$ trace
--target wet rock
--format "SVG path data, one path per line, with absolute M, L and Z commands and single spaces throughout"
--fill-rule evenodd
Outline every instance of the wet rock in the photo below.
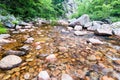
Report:
M 77 19 L 76 19 L 71 22 L 70 22 L 69 26 L 82 25 L 83 26 L 90 21 L 90 19 L 88 15 L 86 14 L 83 15 Z
M 74 34 L 78 36 L 82 36 L 87 34 L 87 32 L 85 31 L 74 31 Z
M 19 57 L 15 55 L 9 55 L 0 60 L 0 68 L 3 69 L 10 69 L 14 67 L 19 65 L 22 61 L 23 60 Z
M 21 56 L 27 54 L 23 51 L 19 51 L 9 50 L 5 52 L 5 55 L 16 55 Z
M 104 76 L 99 79 L 101 80 L 116 80 L 114 78 L 106 76 Z
M 0 39 L 8 38 L 12 35 L 9 34 L 0 34 Z
M 114 60 L 115 63 L 119 65 L 120 65 L 120 59 L 116 60 Z
M 50 54 L 50 55 L 46 57 L 46 61 L 51 62 L 55 62 L 57 59 L 55 55 L 56 54 Z
M 73 79 L 70 75 L 66 74 L 62 74 L 61 80 L 73 80 Z
M 78 31 L 82 30 L 82 26 L 78 25 L 77 24 L 74 28 L 74 30 Z
M 112 30 L 108 29 L 104 29 L 106 28 L 102 29 L 99 29 L 95 30 L 95 34 L 97 35 L 106 36 L 111 36 L 112 34 Z
M 31 37 L 29 38 L 24 42 L 30 44 L 31 42 L 32 44 L 34 40 L 35 39 Z
M 91 38 L 86 42 L 88 42 L 94 44 L 103 44 L 103 42 L 97 39 Z
M 30 50 L 30 46 L 29 45 L 25 45 L 21 47 L 20 46 L 20 50 L 25 51 L 25 52 Z
M 24 75 L 24 79 L 28 79 L 26 80 L 30 79 L 30 75 L 31 74 L 27 73 Z
M 50 77 L 48 73 L 46 72 L 48 71 L 41 71 L 38 75 L 37 80 L 50 80 Z

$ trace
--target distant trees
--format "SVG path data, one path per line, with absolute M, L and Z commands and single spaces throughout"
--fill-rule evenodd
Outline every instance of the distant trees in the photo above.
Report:
M 0 7 L 5 10 L 11 14 L 13 14 L 18 17 L 21 17 L 23 19 L 27 19 L 25 18 L 29 19 L 37 17 L 45 18 L 48 19 L 55 18 L 62 15 L 64 13 L 63 8 L 61 4 L 62 1 L 65 1 L 63 0 L 0 0 Z
M 79 7 L 78 5 L 78 12 L 71 17 L 76 17 L 80 16 L 84 14 L 89 14 L 91 18 L 95 20 L 99 20 L 109 18 L 113 21 L 117 21 L 120 20 L 119 16 L 120 18 L 120 0 L 85 0 L 79 1 L 81 0 L 75 0 L 78 1 L 79 5 L 78 3 Z

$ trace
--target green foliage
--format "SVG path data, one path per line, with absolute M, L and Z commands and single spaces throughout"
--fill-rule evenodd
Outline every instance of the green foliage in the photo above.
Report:
M 27 20 L 25 19 L 30 19 L 38 17 L 44 18 L 48 19 L 55 18 L 62 15 L 64 11 L 63 10 L 61 3 L 63 0 L 0 0 L 0 7 L 5 10 L 6 10 L 11 14 L 13 14 L 18 17 L 22 17 L 20 18 Z M 2 13 L 4 13 L 3 11 Z
M 1 22 L 0 23 L 0 34 L 5 33 L 7 33 L 7 29 L 3 26 Z
M 112 21 L 116 21 L 120 19 L 118 19 L 120 17 L 120 0 L 84 0 L 80 1 L 78 0 L 78 4 L 79 2 L 78 7 L 78 12 L 75 14 L 71 16 L 74 17 L 78 17 L 84 14 L 89 14 L 91 18 L 91 19 L 96 20 L 100 20 L 108 18 L 112 19 Z M 114 18 L 118 18 L 116 19 Z

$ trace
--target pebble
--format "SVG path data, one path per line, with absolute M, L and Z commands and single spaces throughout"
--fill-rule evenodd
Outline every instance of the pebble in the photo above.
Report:
M 30 79 L 30 74 L 29 73 L 25 73 L 24 78 L 25 79 Z
M 99 79 L 101 80 L 116 80 L 112 78 L 107 76 L 104 76 Z
M 37 76 L 38 80 L 50 80 L 50 76 L 49 75 L 47 72 L 48 71 L 42 71 L 38 74 L 38 78 Z
M 66 74 L 62 74 L 61 80 L 73 80 L 73 79 L 70 75 Z
M 46 61 L 51 62 L 55 62 L 57 59 L 55 55 L 56 54 L 50 54 L 50 55 L 46 57 Z

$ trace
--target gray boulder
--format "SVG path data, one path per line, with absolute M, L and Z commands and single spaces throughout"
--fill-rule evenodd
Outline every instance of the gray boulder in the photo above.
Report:
M 85 14 L 83 15 L 77 19 L 76 19 L 71 22 L 70 22 L 69 26 L 72 26 L 79 25 L 83 26 L 90 21 L 89 15 Z
M 15 67 L 19 65 L 22 61 L 23 60 L 19 57 L 15 55 L 9 55 L 0 60 L 0 68 L 3 69 L 10 69 Z
M 114 35 L 119 36 L 120 36 L 120 28 L 115 28 L 117 29 L 113 29 L 113 31 L 112 31 Z

